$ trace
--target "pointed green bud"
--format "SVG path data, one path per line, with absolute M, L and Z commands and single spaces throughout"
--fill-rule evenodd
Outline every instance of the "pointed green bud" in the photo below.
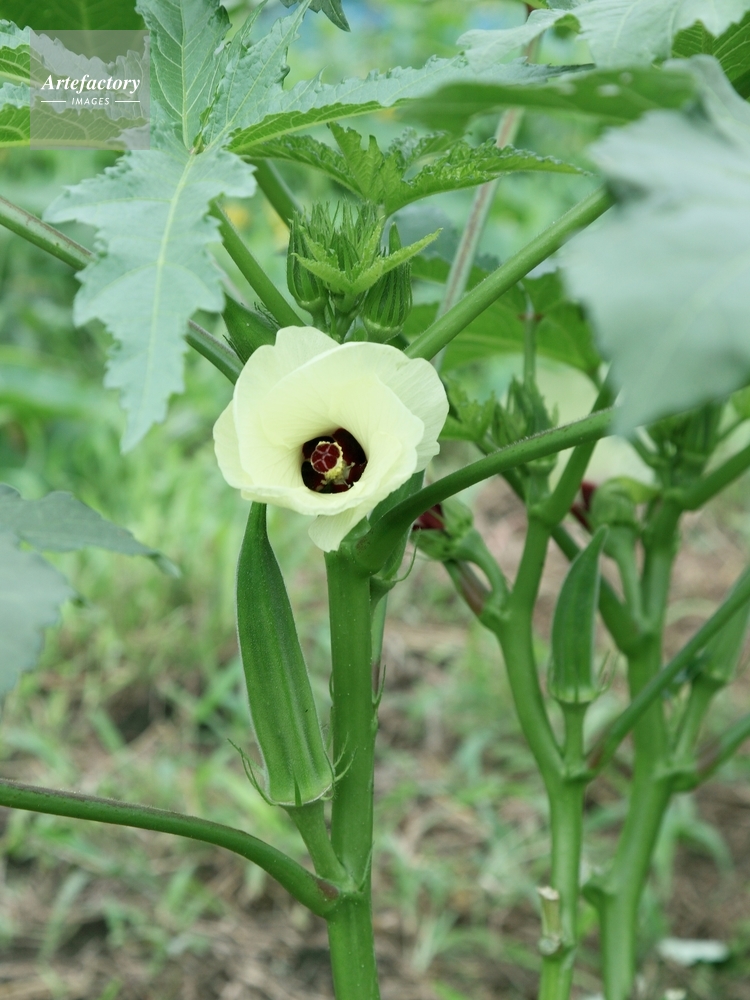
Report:
M 223 317 L 227 330 L 227 341 L 244 365 L 254 351 L 261 346 L 274 343 L 278 327 L 263 315 L 249 309 L 227 295 Z
M 388 236 L 389 240 L 389 254 L 392 254 L 401 249 L 402 249 L 402 243 L 396 222 L 391 225 Z
M 373 285 L 367 293 L 360 314 L 369 339 L 381 343 L 387 342 L 400 333 L 411 311 L 412 301 L 411 264 L 407 262 L 388 272 Z
M 725 685 L 731 681 L 742 653 L 750 612 L 750 602 L 734 614 L 717 634 L 710 641 L 705 650 L 700 674 L 710 679 L 719 686 Z
M 320 314 L 327 304 L 328 296 L 323 283 L 304 266 L 300 258 L 309 257 L 304 221 L 300 215 L 295 215 L 291 221 L 289 246 L 287 257 L 287 284 L 290 292 L 299 306 L 315 316 Z
M 595 618 L 599 597 L 601 575 L 599 562 L 607 532 L 607 528 L 603 527 L 598 530 L 589 544 L 573 561 L 561 589 L 555 610 L 552 629 L 552 652 L 547 683 L 549 695 L 562 704 L 586 704 L 594 700 L 599 693 L 594 673 Z
M 307 670 L 284 581 L 266 533 L 266 505 L 253 502 L 239 558 L 237 581 L 237 611 L 239 640 L 254 730 L 264 764 L 268 799 L 280 805 L 297 806 L 320 799 L 330 791 L 333 783 L 333 770 L 326 752 Z
M 514 377 L 510 383 L 506 405 L 497 404 L 493 420 L 491 434 L 498 446 L 503 447 L 553 427 L 557 419 L 557 413 L 550 414 L 544 399 L 535 383 L 522 382 Z M 553 455 L 548 457 L 536 460 L 529 464 L 528 470 L 540 476 L 548 475 L 554 468 L 558 457 Z

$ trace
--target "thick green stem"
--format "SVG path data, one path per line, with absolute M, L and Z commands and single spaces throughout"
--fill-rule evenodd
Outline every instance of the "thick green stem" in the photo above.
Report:
M 371 870 L 373 826 L 374 747 L 377 726 L 372 677 L 372 631 L 370 581 L 345 551 L 326 554 L 331 632 L 333 701 L 331 719 L 334 758 L 337 774 L 331 813 L 331 841 L 335 852 L 357 887 L 357 891 L 346 895 L 340 902 L 340 908 L 329 924 L 329 939 L 336 1000 L 376 1000 L 379 996 L 371 911 Z
M 290 858 L 272 846 L 242 831 L 196 817 L 109 799 L 25 785 L 0 778 L 0 805 L 55 815 L 164 832 L 223 847 L 257 864 L 270 874 L 300 902 L 317 914 L 325 917 L 333 911 L 340 894 L 335 886 L 316 877 Z
M 281 219 L 289 226 L 293 216 L 299 210 L 299 206 L 292 192 L 274 165 L 266 160 L 254 160 L 255 176 L 259 186 L 270 203 Z
M 638 910 L 662 820 L 672 792 L 672 780 L 666 769 L 670 750 L 662 702 L 654 700 L 636 721 L 633 730 L 635 758 L 633 780 L 628 811 L 612 867 L 602 883 L 598 901 L 601 925 L 602 969 L 606 1000 L 629 1000 L 635 976 Z M 645 557 L 641 593 L 644 618 L 650 633 L 640 652 L 629 660 L 628 677 L 631 699 L 635 699 L 658 673 L 661 665 L 661 646 L 672 565 L 676 551 L 679 506 L 668 501 L 654 512 L 644 535 Z
M 577 422 L 548 430 L 505 447 L 439 480 L 396 505 L 378 519 L 365 537 L 358 542 L 355 551 L 357 560 L 361 566 L 372 572 L 377 572 L 417 517 L 432 506 L 443 501 L 469 487 L 494 475 L 571 447 L 597 440 L 607 434 L 613 410 L 607 409 L 592 414 Z
M 557 250 L 571 233 L 590 224 L 611 206 L 612 198 L 605 189 L 597 189 L 571 209 L 551 226 L 530 242 L 468 293 L 455 305 L 412 342 L 405 352 L 410 357 L 432 358 L 475 319 L 530 271 Z
M 579 901 L 580 862 L 583 834 L 583 810 L 585 785 L 581 780 L 563 783 L 555 795 L 550 797 L 550 815 L 552 850 L 551 888 L 559 894 L 560 941 L 552 954 L 543 954 L 542 972 L 538 995 L 540 1000 L 568 1000 L 571 991 L 578 938 L 577 917 Z
M 247 246 L 239 233 L 219 206 L 214 203 L 211 208 L 211 213 L 219 222 L 219 229 L 224 247 L 242 274 L 261 300 L 281 326 L 305 326 L 305 323 L 277 289 Z

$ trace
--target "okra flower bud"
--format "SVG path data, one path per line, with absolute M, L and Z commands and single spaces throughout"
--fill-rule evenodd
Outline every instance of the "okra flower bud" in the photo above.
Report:
M 310 326 L 279 329 L 275 345 L 256 349 L 239 375 L 232 401 L 214 425 L 216 456 L 225 479 L 248 499 L 279 505 L 316 517 L 309 531 L 314 542 L 326 552 L 337 548 L 346 534 L 382 500 L 422 469 L 439 450 L 438 438 L 448 411 L 448 400 L 437 372 L 425 359 L 410 359 L 394 347 L 363 342 L 340 344 Z
M 411 266 L 409 261 L 387 273 L 373 285 L 367 293 L 361 309 L 361 318 L 370 340 L 382 343 L 392 339 L 400 333 L 411 311 L 412 304 Z
M 320 314 L 326 306 L 328 299 L 327 291 L 321 281 L 302 264 L 299 258 L 308 256 L 308 250 L 302 220 L 296 215 L 292 220 L 290 227 L 290 237 L 287 258 L 287 284 L 290 292 L 300 307 L 309 312 L 314 316 Z
M 594 700 L 599 694 L 593 671 L 595 628 L 595 616 L 598 603 L 601 577 L 599 561 L 607 532 L 607 528 L 600 528 L 587 547 L 573 561 L 561 589 L 555 610 L 552 629 L 552 654 L 547 683 L 549 694 L 561 704 L 586 704 Z
M 238 635 L 254 729 L 264 765 L 268 799 L 279 805 L 298 806 L 320 799 L 332 788 L 333 769 L 326 753 L 314 699 L 289 600 L 282 575 L 266 533 L 266 506 L 254 503 L 250 513 L 238 564 L 237 589 Z

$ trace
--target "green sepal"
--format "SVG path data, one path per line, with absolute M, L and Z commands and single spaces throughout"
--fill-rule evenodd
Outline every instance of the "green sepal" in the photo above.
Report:
M 596 529 L 600 527 L 625 526 L 637 530 L 639 526 L 636 507 L 631 492 L 622 483 L 615 479 L 606 482 L 597 487 L 592 496 L 590 516 L 591 522 Z
M 552 654 L 547 683 L 549 694 L 561 704 L 588 704 L 600 694 L 594 675 L 595 614 L 598 606 L 601 576 L 599 561 L 607 534 L 607 527 L 602 527 L 596 532 L 588 546 L 573 561 L 561 589 L 555 610 L 552 629 Z
M 418 548 L 431 559 L 442 562 L 466 558 L 462 550 L 463 543 L 473 528 L 473 516 L 471 510 L 458 499 L 452 498 L 440 504 L 440 511 L 434 513 L 435 520 L 442 523 L 442 530 L 422 528 L 413 532 L 413 539 Z
M 227 330 L 227 340 L 230 345 L 244 365 L 255 350 L 261 346 L 274 344 L 277 327 L 266 317 L 249 309 L 231 297 L 227 295 L 223 317 Z
M 237 613 L 239 642 L 255 734 L 264 765 L 267 798 L 277 805 L 297 806 L 317 800 L 329 793 L 333 785 L 333 768 L 327 755 L 307 670 L 284 581 L 266 533 L 266 505 L 253 503 L 239 557 L 237 580 Z

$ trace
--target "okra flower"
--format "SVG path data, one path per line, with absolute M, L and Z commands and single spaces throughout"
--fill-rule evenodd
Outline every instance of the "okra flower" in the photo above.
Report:
M 320 331 L 306 326 L 279 329 L 275 345 L 256 349 L 239 375 L 232 401 L 216 422 L 214 433 L 216 455 L 223 475 L 246 499 L 283 506 L 316 518 L 308 532 L 317 546 L 326 551 L 336 549 L 349 530 L 374 509 L 377 504 L 422 469 L 439 450 L 438 438 L 449 409 L 446 395 L 436 370 L 424 359 L 410 359 L 395 347 L 367 342 L 336 343 Z

